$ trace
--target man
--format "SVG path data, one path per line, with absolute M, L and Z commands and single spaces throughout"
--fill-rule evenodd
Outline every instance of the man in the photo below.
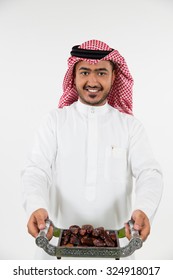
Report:
M 64 78 L 63 89 L 64 91 L 59 103 L 59 108 L 53 111 L 46 117 L 37 134 L 34 146 L 23 174 L 23 195 L 24 205 L 29 217 L 28 230 L 31 235 L 36 237 L 39 231 L 45 227 L 45 221 L 49 216 L 59 228 L 66 228 L 73 224 L 91 224 L 95 227 L 100 226 L 111 229 L 118 229 L 131 218 L 134 220 L 134 228 L 139 230 L 142 239 L 146 240 L 150 232 L 150 225 L 159 204 L 162 192 L 162 176 L 159 166 L 153 157 L 144 129 L 140 122 L 132 116 L 132 92 L 133 80 L 124 59 L 117 50 L 112 49 L 104 43 L 96 40 L 91 40 L 73 48 L 68 63 L 68 69 Z M 135 178 L 135 198 L 133 201 L 133 178 Z M 130 238 L 129 230 L 126 225 L 126 237 Z M 52 233 L 50 229 L 48 236 L 50 239 Z

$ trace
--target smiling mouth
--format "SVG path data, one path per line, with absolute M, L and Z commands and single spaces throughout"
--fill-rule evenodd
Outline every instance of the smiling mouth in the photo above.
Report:
M 92 98 L 93 99 L 97 97 L 100 90 L 99 88 L 92 89 L 90 88 L 85 89 L 87 90 L 89 98 Z
M 92 87 L 94 88 L 88 87 L 83 88 L 88 91 L 88 92 L 93 94 L 96 93 L 97 93 L 103 89 L 99 87 L 100 88 L 96 87 Z
M 87 89 L 88 92 L 92 93 L 96 93 L 100 90 L 98 89 Z

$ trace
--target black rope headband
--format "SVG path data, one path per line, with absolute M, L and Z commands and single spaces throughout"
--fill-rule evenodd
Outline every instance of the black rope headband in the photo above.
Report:
M 101 59 L 103 58 L 113 51 L 113 49 L 109 51 L 97 50 L 91 50 L 79 48 L 79 45 L 77 45 L 73 47 L 71 52 L 71 56 L 73 56 L 81 58 L 97 59 Z

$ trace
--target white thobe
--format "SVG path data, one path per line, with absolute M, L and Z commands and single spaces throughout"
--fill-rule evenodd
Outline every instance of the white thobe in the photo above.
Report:
M 149 219 L 153 217 L 159 204 L 162 192 L 162 177 L 159 165 L 153 157 L 146 134 L 142 125 L 137 119 L 130 115 L 122 113 L 107 104 L 100 106 L 90 106 L 77 101 L 70 106 L 55 110 L 51 112 L 46 116 L 37 133 L 34 146 L 26 167 L 23 172 L 23 195 L 24 207 L 29 215 L 38 208 L 43 208 L 47 209 L 49 216 L 58 227 L 67 228 L 74 223 L 80 226 L 84 224 L 92 224 L 94 227 L 103 226 L 108 229 L 120 229 L 131 216 L 133 210 L 140 209 L 145 212 Z M 135 178 L 135 195 L 133 199 L 133 178 Z

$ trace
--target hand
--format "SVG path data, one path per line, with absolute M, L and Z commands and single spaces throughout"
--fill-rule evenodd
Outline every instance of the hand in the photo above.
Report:
M 44 229 L 46 225 L 45 222 L 45 221 L 48 217 L 48 213 L 45 209 L 41 208 L 32 213 L 30 217 L 27 225 L 28 229 L 28 231 L 32 236 L 36 238 L 40 230 Z M 47 236 L 48 239 L 50 240 L 52 238 L 53 234 L 53 229 L 52 225 L 49 229 Z
M 131 217 L 134 222 L 134 229 L 139 231 L 140 236 L 143 241 L 145 241 L 150 233 L 150 223 L 148 218 L 144 212 L 140 210 L 135 210 L 132 214 L 132 216 Z M 131 238 L 129 228 L 127 223 L 125 226 L 126 233 L 126 237 L 129 239 Z

